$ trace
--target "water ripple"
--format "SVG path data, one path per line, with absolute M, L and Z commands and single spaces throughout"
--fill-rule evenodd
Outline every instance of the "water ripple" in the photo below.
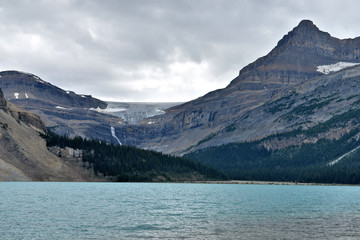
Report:
M 258 185 L 221 185 L 199 184 L 93 183 L 0 183 L 0 229 L 1 239 L 211 239 L 360 239 L 360 188 L 356 187 L 294 186 Z

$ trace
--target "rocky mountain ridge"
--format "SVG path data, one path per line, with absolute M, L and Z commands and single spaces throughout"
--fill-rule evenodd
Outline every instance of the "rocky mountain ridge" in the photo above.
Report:
M 273 50 L 267 55 L 260 58 L 242 69 L 237 77 L 225 88 L 211 92 L 200 98 L 166 110 L 166 114 L 145 119 L 141 125 L 121 127 L 115 130 L 124 134 L 120 140 L 124 143 L 171 153 L 181 154 L 201 148 L 223 144 L 228 142 L 245 141 L 263 137 L 278 131 L 286 131 L 289 126 L 283 122 L 271 123 L 264 112 L 270 102 L 274 101 L 284 96 L 300 83 L 310 91 L 311 86 L 319 79 L 324 82 L 328 76 L 318 70 L 318 66 L 326 66 L 340 62 L 353 63 L 360 63 L 360 38 L 341 40 L 333 37 L 328 33 L 320 31 L 310 20 L 302 20 L 300 24 L 281 39 Z M 308 120 L 313 124 L 326 120 L 326 116 L 318 116 Z M 268 124 L 274 124 L 275 128 L 268 128 Z M 241 128 L 248 129 L 241 132 Z M 252 115 L 255 111 L 258 115 Z
M 4 71 L 0 73 L 0 86 L 3 90 L 5 99 L 37 115 L 42 119 L 46 126 L 50 128 L 55 132 L 61 135 L 65 134 L 71 137 L 76 136 L 82 136 L 90 138 L 104 139 L 110 142 L 113 141 L 117 142 L 112 135 L 111 128 L 114 125 L 124 124 L 124 122 L 121 118 L 94 111 L 96 109 L 106 109 L 107 103 L 98 99 L 94 98 L 90 95 L 78 95 L 71 91 L 66 91 L 53 85 L 37 76 L 32 74 L 16 71 Z
M 16 71 L 4 71 L 0 73 L 0 83 L 6 99 L 11 101 L 28 99 L 29 101 L 36 100 L 39 102 L 44 102 L 44 105 L 49 104 L 65 108 L 73 107 L 84 108 L 98 108 L 103 109 L 107 107 L 107 103 L 98 99 L 94 98 L 90 95 L 80 95 L 76 94 L 72 91 L 65 91 L 45 81 L 39 77 L 33 74 Z

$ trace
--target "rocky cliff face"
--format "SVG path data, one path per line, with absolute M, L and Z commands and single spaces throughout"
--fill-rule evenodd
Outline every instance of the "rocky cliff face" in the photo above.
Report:
M 43 130 L 44 125 L 38 117 L 17 107 L 12 103 L 7 104 L 0 90 L 0 177 L 0 181 L 94 181 L 96 179 L 78 166 L 65 162 L 47 150 L 45 140 L 40 137 L 38 132 Z
M 212 92 L 193 101 L 168 109 L 166 114 L 147 119 L 139 126 L 132 126 L 120 127 L 117 132 L 123 132 L 121 139 L 124 143 L 132 144 L 147 148 L 151 148 L 169 153 L 182 153 L 193 149 L 235 141 L 243 141 L 264 136 L 272 131 L 262 129 L 269 124 L 260 111 L 252 118 L 253 126 L 247 130 L 255 134 L 236 131 L 233 129 L 246 128 L 247 124 L 242 127 L 242 123 L 250 120 L 250 113 L 285 94 L 285 90 L 305 82 L 309 82 L 325 74 L 318 71 L 318 66 L 334 64 L 340 62 L 360 63 L 360 38 L 342 40 L 332 37 L 328 33 L 320 31 L 310 20 L 304 20 L 296 27 L 281 39 L 275 48 L 267 55 L 244 67 L 239 74 L 226 88 Z M 283 131 L 288 125 L 277 124 L 276 131 Z M 227 137 L 222 139 L 219 135 Z M 319 118 L 313 121 L 318 122 Z
M 300 24 L 291 31 L 280 40 L 275 48 L 266 56 L 261 58 L 250 64 L 241 70 L 239 76 L 235 78 L 228 88 L 245 89 L 260 89 L 264 88 L 271 89 L 281 87 L 288 85 L 293 85 L 305 80 L 322 75 L 317 70 L 317 66 L 331 64 L 339 62 L 358 62 L 360 58 L 360 38 L 341 40 L 330 36 L 330 34 L 319 30 L 310 20 L 302 20 Z
M 5 109 L 7 107 L 7 103 L 4 97 L 2 90 L 0 88 L 0 109 Z
M 1 89 L 0 90 L 0 109 L 4 111 L 9 113 L 16 121 L 25 123 L 26 125 L 31 126 L 39 130 L 40 131 L 45 131 L 46 129 L 45 125 L 38 116 L 22 109 L 12 104 L 8 104 Z

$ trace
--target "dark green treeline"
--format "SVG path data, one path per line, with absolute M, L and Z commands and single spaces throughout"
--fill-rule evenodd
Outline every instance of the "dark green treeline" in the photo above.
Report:
M 58 146 L 62 148 L 67 147 L 83 150 L 83 161 L 90 163 L 96 173 L 109 176 L 116 181 L 165 181 L 210 180 L 221 180 L 226 178 L 226 176 L 213 168 L 205 166 L 199 163 L 196 163 L 191 160 L 167 155 L 151 150 L 144 150 L 129 146 L 121 146 L 103 141 L 85 139 L 81 137 L 76 137 L 71 139 L 65 136 L 59 136 L 48 130 L 47 135 L 42 135 L 46 140 L 48 147 L 54 146 Z

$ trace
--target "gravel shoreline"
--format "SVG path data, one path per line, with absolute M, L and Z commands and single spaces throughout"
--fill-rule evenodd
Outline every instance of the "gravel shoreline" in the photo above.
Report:
M 241 180 L 231 180 L 227 181 L 185 181 L 182 183 L 194 183 L 213 184 L 244 184 L 263 185 L 305 185 L 312 186 L 310 185 L 327 186 L 360 186 L 360 185 L 343 184 L 327 183 L 309 183 L 291 182 L 271 181 L 259 181 Z

